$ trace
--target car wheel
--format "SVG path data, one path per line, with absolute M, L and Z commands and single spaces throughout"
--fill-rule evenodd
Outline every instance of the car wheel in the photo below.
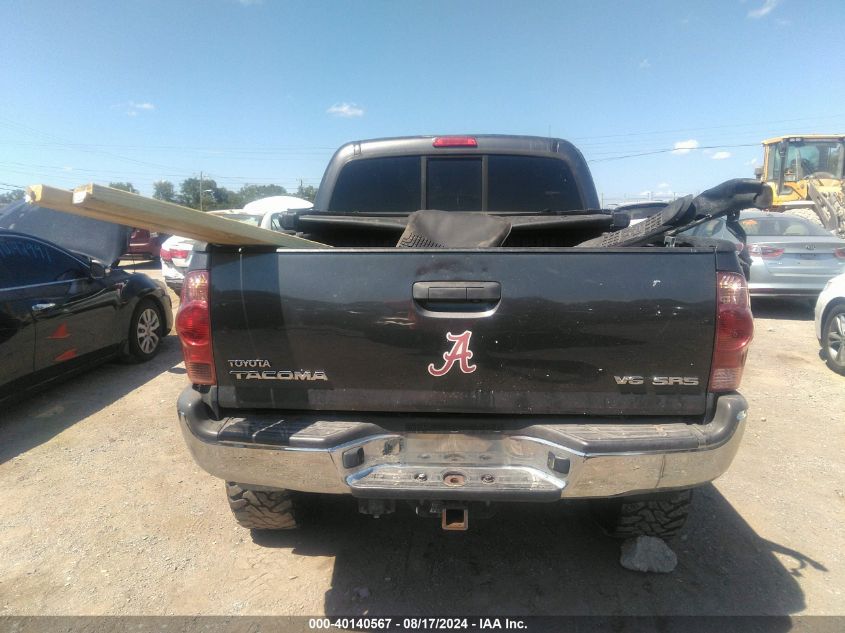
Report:
M 150 360 L 159 352 L 164 335 L 164 323 L 159 306 L 152 299 L 146 298 L 140 301 L 134 310 L 130 324 L 128 338 L 129 359 L 138 362 L 144 362 Z
M 825 321 L 822 336 L 822 350 L 828 367 L 839 374 L 845 375 L 845 304 L 841 304 L 832 308 Z

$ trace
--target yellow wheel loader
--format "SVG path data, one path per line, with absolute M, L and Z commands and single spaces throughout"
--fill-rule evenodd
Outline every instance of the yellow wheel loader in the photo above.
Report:
M 786 212 L 819 222 L 825 228 L 845 238 L 845 152 L 845 135 L 812 135 L 781 136 L 763 141 L 764 153 L 763 167 L 755 169 L 755 175 L 772 188 L 773 196 L 772 210 Z

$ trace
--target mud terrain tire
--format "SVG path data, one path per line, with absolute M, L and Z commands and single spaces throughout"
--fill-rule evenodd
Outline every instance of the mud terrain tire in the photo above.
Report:
M 651 536 L 664 538 L 674 536 L 683 528 L 691 507 L 692 490 L 679 491 L 619 499 L 593 501 L 593 516 L 608 535 L 617 538 L 630 538 L 638 536 Z
M 260 530 L 286 530 L 298 528 L 296 517 L 296 504 L 291 491 L 285 490 L 276 490 L 270 491 L 249 489 L 236 483 L 226 482 L 226 489 L 229 505 L 239 525 L 246 528 Z

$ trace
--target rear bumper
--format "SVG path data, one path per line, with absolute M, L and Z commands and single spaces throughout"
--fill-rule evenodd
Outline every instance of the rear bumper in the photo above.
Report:
M 165 282 L 166 286 L 176 293 L 174 294 L 181 295 L 183 284 L 183 280 L 181 279 L 177 280 L 168 278 L 165 278 Z
M 765 285 L 760 285 L 753 288 L 749 285 L 749 293 L 752 298 L 786 298 L 809 299 L 815 299 L 819 294 L 822 288 L 797 288 L 793 286 L 785 285 L 781 287 L 773 287 Z
M 158 257 L 160 253 L 160 243 L 154 239 L 153 241 L 145 242 L 130 243 L 127 254 L 142 255 L 146 254 L 154 257 Z
M 166 285 L 176 292 L 180 294 L 184 279 L 184 274 L 183 270 L 177 267 L 170 261 L 162 260 L 162 275 Z
M 752 265 L 748 284 L 750 296 L 771 297 L 786 297 L 815 298 L 821 293 L 830 279 L 845 272 L 845 264 L 837 264 L 835 268 L 815 273 L 791 274 L 772 274 L 769 270 L 765 269 L 765 265 L 755 261 Z
M 472 430 L 466 425 L 459 431 L 427 427 L 424 431 L 390 430 L 368 420 L 330 419 L 320 414 L 261 414 L 212 420 L 199 394 L 188 387 L 178 400 L 179 423 L 190 451 L 197 463 L 213 476 L 247 485 L 320 493 L 349 494 L 364 498 L 515 501 L 551 501 L 563 498 L 599 498 L 692 487 L 711 481 L 725 472 L 735 456 L 744 428 L 747 404 L 740 394 L 725 394 L 718 399 L 712 421 L 706 424 L 669 423 L 643 424 L 579 423 L 539 424 L 508 430 Z

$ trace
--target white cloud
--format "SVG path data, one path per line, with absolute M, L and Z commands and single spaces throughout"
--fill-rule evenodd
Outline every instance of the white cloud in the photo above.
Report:
M 639 62 L 638 67 L 640 69 L 647 69 L 651 67 L 651 63 L 650 62 L 646 57 Z
M 725 151 L 717 151 L 710 157 L 714 160 L 722 160 L 730 158 L 732 156 L 731 152 Z
M 759 164 L 759 160 L 756 156 L 746 163 L 746 164 L 753 167 L 757 166 Z
M 674 146 L 673 154 L 686 154 L 695 149 L 699 146 L 699 142 L 694 139 L 688 139 L 690 140 L 680 141 L 675 143 Z
M 365 113 L 364 109 L 353 103 L 342 102 L 342 103 L 335 104 L 325 111 L 329 114 L 338 117 L 347 118 L 362 117 Z
M 657 185 L 657 189 L 668 189 L 670 188 L 670 184 L 666 182 L 662 182 Z
M 763 0 L 763 4 L 758 8 L 749 10 L 747 14 L 748 18 L 758 19 L 767 15 L 780 4 L 781 0 Z
M 130 101 L 124 104 L 121 104 L 115 107 L 125 107 L 127 116 L 133 117 L 137 116 L 140 111 L 151 111 L 155 109 L 155 105 L 150 102 L 138 102 Z

